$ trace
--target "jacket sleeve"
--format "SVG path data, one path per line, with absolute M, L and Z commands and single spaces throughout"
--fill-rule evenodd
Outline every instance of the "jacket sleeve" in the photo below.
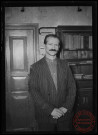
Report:
M 66 64 L 66 67 L 67 71 L 66 69 L 67 79 L 67 85 L 66 90 L 67 88 L 67 95 L 65 101 L 65 102 L 62 106 L 68 109 L 68 111 L 72 110 L 73 107 L 75 102 L 76 92 L 76 86 L 75 81 L 72 74 L 70 67 L 69 68 L 68 64 Z
M 38 106 L 42 109 L 49 115 L 50 115 L 54 108 L 55 107 L 51 105 L 47 102 L 45 100 L 42 96 L 39 90 L 38 80 L 39 82 L 38 77 L 38 73 L 36 68 L 32 66 L 31 66 L 30 70 L 29 81 L 29 91 L 32 96 L 33 97 L 35 102 L 37 105 Z

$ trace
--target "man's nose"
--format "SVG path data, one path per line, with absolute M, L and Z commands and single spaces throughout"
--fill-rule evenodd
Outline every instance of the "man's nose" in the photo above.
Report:
M 52 49 L 55 49 L 55 45 L 54 46 L 53 44 Z

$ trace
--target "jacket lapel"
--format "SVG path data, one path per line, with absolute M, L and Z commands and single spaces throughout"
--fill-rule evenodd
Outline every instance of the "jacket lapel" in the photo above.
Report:
M 64 75 L 64 69 L 63 71 L 64 67 L 62 67 L 62 64 L 60 60 L 58 58 L 57 65 L 57 87 L 59 92 L 60 90 L 60 93 L 63 86 L 64 78 L 65 78 Z

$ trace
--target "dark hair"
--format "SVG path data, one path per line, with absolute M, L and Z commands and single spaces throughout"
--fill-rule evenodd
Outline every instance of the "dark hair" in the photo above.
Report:
M 49 34 L 45 36 L 44 43 L 45 45 L 47 42 L 47 38 L 50 37 L 57 38 L 59 41 L 60 42 L 60 40 L 58 36 L 54 34 Z M 61 43 L 59 43 L 59 44 L 60 44 Z

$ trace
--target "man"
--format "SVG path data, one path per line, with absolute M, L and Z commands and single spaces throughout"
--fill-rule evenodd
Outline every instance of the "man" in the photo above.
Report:
M 71 124 L 72 126 L 72 111 L 75 100 L 76 92 L 76 88 L 74 80 L 70 69 L 66 61 L 67 60 L 61 60 L 56 57 L 57 54 L 60 48 L 60 41 L 58 37 L 55 35 L 51 34 L 46 36 L 44 41 L 46 54 L 45 53 L 45 57 L 40 60 L 32 65 L 31 64 L 30 75 L 30 79 L 29 84 L 30 88 L 30 92 L 34 100 L 35 104 L 35 111 L 36 119 L 38 123 L 38 130 L 41 131 L 67 131 L 71 130 L 70 127 Z

